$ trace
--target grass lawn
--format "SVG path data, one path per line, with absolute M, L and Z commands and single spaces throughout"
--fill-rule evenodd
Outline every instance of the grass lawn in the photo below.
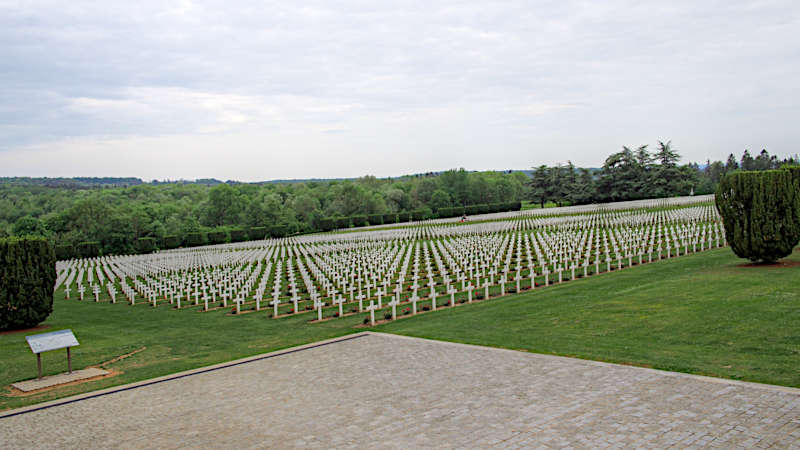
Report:
M 746 260 L 738 259 L 726 248 L 601 275 L 523 294 L 379 326 L 377 330 L 411 336 L 569 356 L 735 379 L 800 387 L 800 267 L 740 267 Z M 800 261 L 800 248 L 796 250 L 786 261 Z
M 631 364 L 738 379 L 800 387 L 800 268 L 738 267 L 746 261 L 736 258 L 729 249 L 721 249 L 583 279 L 502 298 L 424 314 L 375 327 L 377 331 Z M 281 319 L 266 319 L 266 311 L 233 317 L 220 310 L 206 313 L 149 306 L 68 301 L 58 292 L 54 312 L 45 323 L 50 328 L 41 332 L 72 328 L 82 345 L 73 350 L 73 367 L 77 369 L 100 364 L 137 350 L 145 349 L 105 366 L 122 374 L 113 377 L 24 397 L 13 397 L 0 392 L 0 410 L 7 409 L 140 380 L 361 331 L 362 314 L 309 325 L 312 313 Z M 0 387 L 36 376 L 36 360 L 24 341 L 25 333 L 0 335 Z M 53 374 L 66 370 L 65 351 L 43 354 L 45 374 Z M 800 261 L 800 250 L 787 260 Z

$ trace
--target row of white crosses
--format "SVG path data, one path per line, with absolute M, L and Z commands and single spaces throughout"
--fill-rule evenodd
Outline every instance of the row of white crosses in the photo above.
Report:
M 59 262 L 57 284 L 63 284 L 66 298 L 75 283 L 82 300 L 85 290 L 82 280 L 87 278 L 96 302 L 104 285 L 110 301 L 114 304 L 119 291 L 135 306 L 137 294 L 154 307 L 165 303 L 174 308 L 199 307 L 204 311 L 216 309 L 218 296 L 224 309 L 232 301 L 238 314 L 245 303 L 254 303 L 253 310 L 260 311 L 263 298 L 268 297 L 272 317 L 301 313 L 300 302 L 308 303 L 322 321 L 326 305 L 340 317 L 348 314 L 345 308 L 372 312 L 389 306 L 395 318 L 400 303 L 410 303 L 412 314 L 418 313 L 418 302 L 431 301 L 431 309 L 437 309 L 437 295 L 445 296 L 452 307 L 458 294 L 465 294 L 464 302 L 473 302 L 475 292 L 489 299 L 491 287 L 504 296 L 510 282 L 513 292 L 536 287 L 537 277 L 546 285 L 594 273 L 617 269 L 659 259 L 724 245 L 726 240 L 714 208 L 707 204 L 677 209 L 598 212 L 574 216 L 528 217 L 462 226 L 442 225 L 396 230 L 306 236 L 297 238 L 205 247 L 146 255 L 109 257 Z

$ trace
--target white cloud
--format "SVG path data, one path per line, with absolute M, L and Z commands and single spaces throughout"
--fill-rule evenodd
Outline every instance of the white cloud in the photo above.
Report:
M 244 179 L 353 176 L 366 173 L 387 175 L 463 166 L 473 169 L 523 167 L 572 159 L 576 164 L 598 166 L 606 155 L 622 146 L 672 139 L 687 159 L 724 158 L 728 153 L 767 146 L 773 153 L 793 153 L 800 134 L 796 81 L 800 76 L 800 42 L 795 37 L 800 11 L 793 1 L 638 2 L 618 0 L 606 2 L 558 1 L 489 3 L 464 1 L 436 3 L 405 1 L 382 4 L 370 2 L 238 2 L 194 1 L 170 2 L 0 2 L 0 175 L 83 174 L 107 175 L 115 171 L 147 178 L 211 176 Z M 237 155 L 221 164 L 214 153 L 222 151 Z M 151 157 L 183 164 L 148 163 Z

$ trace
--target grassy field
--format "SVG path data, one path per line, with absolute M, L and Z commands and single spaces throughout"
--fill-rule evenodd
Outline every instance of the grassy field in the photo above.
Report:
M 423 314 L 376 327 L 377 331 L 615 362 L 693 373 L 800 387 L 800 267 L 740 267 L 745 261 L 734 257 L 728 248 L 645 265 L 492 300 Z M 72 328 L 82 344 L 73 351 L 74 368 L 92 367 L 138 350 L 137 354 L 103 366 L 121 373 L 117 376 L 25 397 L 10 397 L 5 389 L 0 396 L 0 410 L 149 378 L 361 331 L 362 314 L 310 325 L 311 313 L 283 319 L 268 319 L 265 312 L 232 317 L 222 310 L 209 313 L 116 304 L 68 301 L 58 294 L 54 312 L 45 323 L 49 330 Z M 0 335 L 0 386 L 36 376 L 36 360 L 26 346 L 23 333 Z M 65 370 L 65 352 L 57 351 L 42 355 L 46 375 Z M 786 261 L 800 261 L 799 251 Z
M 606 274 L 500 300 L 482 303 L 466 308 L 457 308 L 425 317 L 411 318 L 382 326 L 379 330 L 405 335 L 636 365 L 690 373 L 800 387 L 800 267 L 741 267 L 747 261 L 736 258 L 728 248 L 708 252 Z M 783 261 L 800 261 L 799 250 Z

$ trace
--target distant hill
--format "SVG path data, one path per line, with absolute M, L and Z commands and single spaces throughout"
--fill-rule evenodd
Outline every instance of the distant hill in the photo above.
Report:
M 45 177 L 0 177 L 0 185 L 40 186 L 58 188 L 68 188 L 79 189 L 113 187 L 124 187 L 147 184 L 154 185 L 177 184 L 195 184 L 211 186 L 222 184 L 254 184 L 258 185 L 271 184 L 284 184 L 343 181 L 354 180 L 358 178 L 318 178 L 296 179 L 280 179 L 250 182 L 245 182 L 234 180 L 223 181 L 215 178 L 204 178 L 192 180 L 154 180 L 147 182 L 135 177 L 57 177 L 53 178 Z M 402 179 L 439 176 L 443 171 L 433 171 L 421 173 L 382 178 L 385 179 Z M 533 171 L 528 169 L 519 170 L 513 169 L 499 171 L 500 172 L 511 173 L 516 172 L 523 173 L 531 178 Z
M 41 177 L 0 177 L 0 185 L 32 185 L 49 187 L 68 188 L 83 188 L 106 187 L 123 187 L 143 184 L 144 182 L 138 178 L 129 177 L 125 178 L 109 177 L 79 177 L 67 178 L 59 177 L 55 178 Z

